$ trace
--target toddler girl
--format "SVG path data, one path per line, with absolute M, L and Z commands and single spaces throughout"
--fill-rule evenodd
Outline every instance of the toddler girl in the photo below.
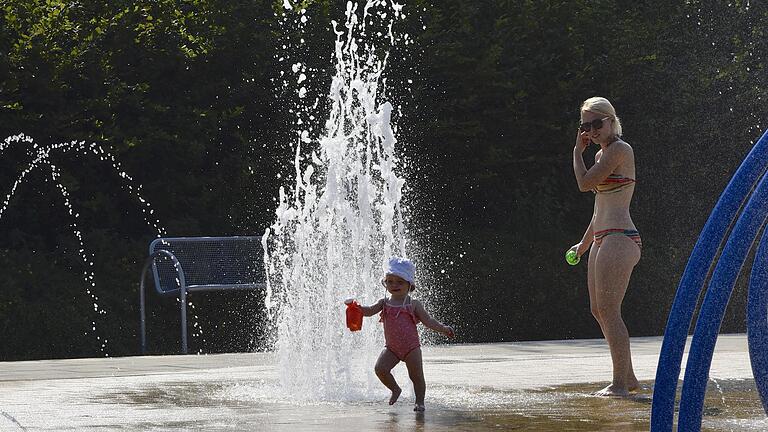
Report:
M 409 293 L 415 289 L 415 266 L 409 259 L 394 257 L 389 260 L 382 283 L 390 294 L 389 298 L 384 297 L 371 306 L 361 306 L 364 316 L 371 316 L 377 313 L 381 313 L 380 321 L 384 324 L 385 348 L 381 353 L 375 366 L 376 375 L 391 392 L 389 404 L 394 404 L 402 392 L 390 371 L 401 361 L 405 362 L 409 376 L 414 385 L 415 399 L 414 411 L 424 411 L 425 385 L 422 363 L 422 354 L 416 325 L 419 321 L 429 328 L 451 337 L 455 336 L 452 328 L 432 318 L 419 301 L 411 298 Z

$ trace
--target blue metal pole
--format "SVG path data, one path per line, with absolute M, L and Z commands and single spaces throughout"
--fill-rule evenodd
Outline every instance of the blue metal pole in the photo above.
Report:
M 768 231 L 764 231 L 760 244 L 756 253 L 750 278 L 747 311 L 747 328 L 750 358 L 754 378 L 765 412 L 768 413 Z
M 667 322 L 655 379 L 651 418 L 651 432 L 667 432 L 672 431 L 677 384 L 680 374 L 682 357 L 695 306 L 713 259 L 739 209 L 757 180 L 762 176 L 768 164 L 768 131 L 766 131 L 747 156 L 721 195 L 699 236 L 682 277 Z
M 687 362 L 679 409 L 678 431 L 691 431 L 700 430 L 704 400 L 714 348 L 725 311 L 733 289 L 747 255 L 768 215 L 768 176 L 764 176 L 759 183 L 732 231 L 715 268 L 697 320 Z

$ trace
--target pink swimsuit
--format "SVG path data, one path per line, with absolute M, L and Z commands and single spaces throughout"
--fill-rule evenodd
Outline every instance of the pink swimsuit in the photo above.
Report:
M 419 321 L 415 314 L 412 302 L 401 305 L 391 305 L 385 300 L 381 314 L 381 321 L 384 325 L 385 347 L 393 353 L 399 360 L 404 361 L 406 356 L 413 350 L 421 346 L 416 325 Z

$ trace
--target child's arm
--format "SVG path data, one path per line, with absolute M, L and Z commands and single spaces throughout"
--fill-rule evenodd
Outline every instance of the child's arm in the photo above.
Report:
M 426 311 L 421 302 L 417 300 L 413 300 L 414 310 L 417 317 L 425 326 L 431 329 L 444 334 L 449 337 L 454 337 L 454 332 L 452 328 L 440 322 L 435 319 Z
M 369 317 L 378 313 L 383 309 L 385 299 L 383 298 L 376 303 L 370 306 L 360 306 L 364 316 Z

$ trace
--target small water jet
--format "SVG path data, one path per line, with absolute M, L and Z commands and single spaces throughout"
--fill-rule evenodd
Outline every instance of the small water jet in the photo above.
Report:
M 149 202 L 141 195 L 142 187 L 129 175 L 125 171 L 114 155 L 95 143 L 87 144 L 83 141 L 73 141 L 41 146 L 34 142 L 32 138 L 24 133 L 7 137 L 0 145 L 0 154 L 15 144 L 26 145 L 26 150 L 30 160 L 15 180 L 0 207 L 0 222 L 18 190 L 25 182 L 30 174 L 39 169 L 50 169 L 50 178 L 62 198 L 64 206 L 71 220 L 69 225 L 78 244 L 78 254 L 84 266 L 82 277 L 87 286 L 86 292 L 93 304 L 93 310 L 100 318 L 107 314 L 106 310 L 99 305 L 100 300 L 96 292 L 96 276 L 92 269 L 94 265 L 92 254 L 87 251 L 79 220 L 81 215 L 75 209 L 70 198 L 70 192 L 62 182 L 60 168 L 50 159 L 53 154 L 63 155 L 71 153 L 78 157 L 94 155 L 102 162 L 107 162 L 114 170 L 119 178 L 123 180 L 124 189 L 138 202 L 145 222 L 156 232 L 158 237 L 164 234 L 165 230 L 154 216 L 154 211 Z M 96 335 L 100 350 L 104 355 L 109 356 L 107 349 L 108 338 Z M 97 328 L 95 319 L 91 324 L 91 332 L 96 334 Z

